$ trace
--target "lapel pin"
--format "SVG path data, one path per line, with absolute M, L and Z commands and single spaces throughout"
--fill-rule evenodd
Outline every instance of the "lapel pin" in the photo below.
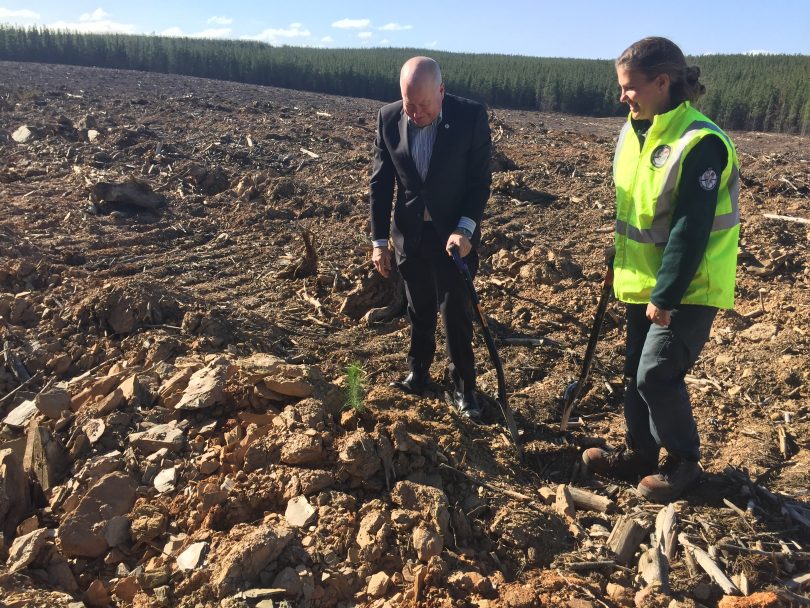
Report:
M 445 123 L 445 126 L 444 124 L 445 129 L 449 129 L 450 127 L 449 123 Z

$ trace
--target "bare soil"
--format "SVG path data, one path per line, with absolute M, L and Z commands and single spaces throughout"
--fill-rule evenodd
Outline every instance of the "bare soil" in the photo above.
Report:
M 660 506 L 644 504 L 630 485 L 589 477 L 579 470 L 578 457 L 584 446 L 622 442 L 623 311 L 619 303 L 610 304 L 588 392 L 574 413 L 577 422 L 568 434 L 558 432 L 560 396 L 578 373 L 596 304 L 615 212 L 610 161 L 621 121 L 493 109 L 490 114 L 495 149 L 493 190 L 483 223 L 482 261 L 476 285 L 499 349 L 527 458 L 519 464 L 494 400 L 498 383 L 482 339 L 475 342 L 480 391 L 490 396 L 484 424 L 474 425 L 456 415 L 440 390 L 422 399 L 402 396 L 386 385 L 404 374 L 409 331 L 404 317 L 371 324 L 362 315 L 390 303 L 397 289 L 373 274 L 368 235 L 367 185 L 378 102 L 176 76 L 74 67 L 0 62 L 0 311 L 4 344 L 36 379 L 0 404 L 3 415 L 53 381 L 66 381 L 86 372 L 102 377 L 112 365 L 150 367 L 157 388 L 188 359 L 209 363 L 213 354 L 232 361 L 266 352 L 297 366 L 317 366 L 326 381 L 343 387 L 348 363 L 361 362 L 365 373 L 365 413 L 327 409 L 327 419 L 309 429 L 325 446 L 318 464 L 279 461 L 293 428 L 266 427 L 250 441 L 265 442 L 261 456 L 224 459 L 213 483 L 230 482 L 228 499 L 204 518 L 193 516 L 200 476 L 192 457 L 229 443 L 226 434 L 249 424 L 243 414 L 278 414 L 304 402 L 246 398 L 252 386 L 243 374 L 228 380 L 226 401 L 207 418 L 162 407 L 119 410 L 101 440 L 74 455 L 72 475 L 92 456 L 128 448 L 127 436 L 153 423 L 184 419 L 194 429 L 214 421 L 216 429 L 171 458 L 183 470 L 175 491 L 159 492 L 142 480 L 144 461 L 133 468 L 141 497 L 159 508 L 167 520 L 156 537 L 94 559 L 67 558 L 78 587 L 65 593 L 43 567 L 0 573 L 4 606 L 69 605 L 100 579 L 112 605 L 257 605 L 218 581 L 215 566 L 179 573 L 152 587 L 140 580 L 137 595 L 127 600 L 114 593 L 117 563 L 132 571 L 157 559 L 173 534 L 210 543 L 209 563 L 221 568 L 244 524 L 274 525 L 292 497 L 304 493 L 318 510 L 318 522 L 295 531 L 285 550 L 241 586 L 273 587 L 286 567 L 297 573 L 296 584 L 284 584 L 291 606 L 562 606 L 668 605 L 669 597 L 636 598 L 635 564 L 581 569 L 570 564 L 612 559 L 604 538 L 622 513 L 653 520 Z M 763 213 L 810 218 L 810 155 L 805 137 L 732 131 L 742 165 L 742 224 L 735 310 L 720 312 L 701 357 L 687 378 L 702 441 L 705 477 L 677 506 L 680 528 L 708 545 L 729 541 L 769 552 L 809 551 L 810 531 L 773 501 L 740 516 L 723 499 L 746 511 L 751 490 L 725 473 L 728 466 L 747 471 L 753 481 L 788 500 L 810 521 L 810 273 L 807 224 L 765 218 Z M 809 568 L 807 558 L 781 559 L 721 552 L 721 566 L 729 576 L 745 574 L 753 591 L 772 591 Z M 671 593 L 683 605 L 717 606 L 724 593 L 680 551 L 670 574 Z M 544 502 L 538 490 L 569 483 L 614 499 L 617 513 L 578 511 L 570 520 Z M 435 522 L 424 496 L 403 507 L 401 481 L 439 490 L 449 522 Z M 155 207 L 115 201 L 107 186 L 134 181 L 159 196 Z M 50 489 L 37 511 L 40 528 L 57 528 L 67 514 L 53 503 Z M 385 519 L 376 552 L 357 540 L 369 512 Z M 432 557 L 415 549 L 419 528 L 441 535 L 443 549 Z M 366 463 L 360 457 L 368 438 L 380 455 L 387 440 L 396 456 Z M 9 363 L 0 369 L 0 398 L 21 384 Z M 370 593 L 370 577 L 381 571 L 392 578 L 383 593 Z M 22 124 L 34 128 L 35 138 L 22 145 L 10 137 Z M 508 345 L 508 338 L 548 338 L 537 347 Z M 6 426 L 0 449 L 25 433 Z M 442 387 L 445 360 L 438 356 L 432 375 Z M 53 431 L 69 443 L 71 426 Z M 458 471 L 490 485 L 483 488 Z M 780 451 L 780 427 L 788 439 Z

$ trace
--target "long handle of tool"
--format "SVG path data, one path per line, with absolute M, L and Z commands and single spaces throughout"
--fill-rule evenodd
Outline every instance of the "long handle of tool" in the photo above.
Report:
M 592 326 L 586 351 L 579 377 L 573 389 L 567 396 L 564 404 L 560 427 L 561 431 L 565 431 L 574 406 L 582 392 L 587 381 L 595 354 L 601 329 L 612 291 L 612 273 L 608 272 L 603 282 L 594 322 Z
M 482 330 L 482 334 L 492 362 L 495 368 L 498 382 L 498 402 L 518 454 L 519 460 L 523 461 L 523 451 L 519 439 L 519 435 L 512 411 L 507 402 L 505 376 L 501 360 L 498 354 L 494 340 L 488 327 L 487 321 L 480 304 L 480 300 L 475 289 L 470 272 L 457 247 L 453 247 L 450 251 L 453 260 L 461 274 L 466 287 L 475 309 L 478 322 Z
M 594 323 L 590 334 L 585 356 L 583 367 L 580 375 L 579 382 L 583 383 L 587 380 L 596 349 L 603 322 L 610 299 L 612 288 L 612 284 L 604 281 L 601 292 Z

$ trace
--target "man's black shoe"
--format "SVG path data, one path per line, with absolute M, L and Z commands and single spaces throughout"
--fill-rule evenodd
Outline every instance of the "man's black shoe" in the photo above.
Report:
M 425 392 L 429 385 L 429 376 L 412 372 L 403 380 L 391 382 L 390 386 L 398 389 L 405 393 L 420 396 Z
M 453 399 L 454 403 L 458 409 L 459 414 L 472 420 L 476 421 L 480 421 L 482 414 L 482 409 L 477 399 L 475 392 L 462 393 L 456 389 L 453 393 Z

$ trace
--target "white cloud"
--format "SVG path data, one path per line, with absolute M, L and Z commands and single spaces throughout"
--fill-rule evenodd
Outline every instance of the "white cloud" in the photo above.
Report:
M 233 19 L 228 17 L 222 16 L 211 16 L 207 21 L 208 24 L 225 25 L 230 25 L 233 23 Z
M 97 8 L 96 10 L 91 13 L 85 13 L 79 16 L 79 21 L 84 22 L 94 22 L 103 21 L 111 15 L 105 11 L 101 8 Z
M 292 23 L 285 29 L 269 28 L 264 30 L 258 34 L 253 36 L 242 36 L 243 39 L 256 40 L 271 43 L 297 38 L 307 38 L 312 36 L 311 32 L 300 23 Z
M 330 43 L 334 42 L 334 39 L 330 36 L 326 35 L 328 36 L 321 37 L 320 42 L 325 43 Z
M 373 33 L 368 31 L 363 31 L 365 32 L 358 32 L 357 36 L 362 39 L 370 39 L 373 35 Z
M 744 54 L 749 55 L 772 55 L 777 54 L 772 51 L 768 50 L 757 49 L 755 50 L 751 50 L 744 52 Z
M 48 28 L 54 30 L 65 30 L 74 31 L 82 33 L 120 33 L 131 34 L 136 33 L 135 25 L 120 23 L 108 19 L 111 15 L 99 7 L 91 13 L 80 14 L 78 22 L 59 21 L 47 24 Z
M 0 19 L 39 19 L 40 17 L 39 13 L 26 9 L 14 10 L 4 8 L 0 8 Z
M 379 30 L 388 31 L 396 31 L 409 30 L 414 27 L 411 25 L 405 25 L 393 22 L 390 22 L 378 28 Z
M 333 22 L 332 27 L 343 29 L 357 29 L 366 28 L 370 26 L 371 22 L 369 19 L 350 19 L 346 18 L 341 20 Z
M 196 38 L 223 38 L 228 36 L 232 32 L 231 28 L 209 28 L 197 33 L 191 35 Z
M 383 39 L 378 42 L 379 46 L 388 46 L 391 44 L 390 40 L 386 39 Z
M 172 37 L 180 37 L 184 36 L 182 29 L 176 26 L 165 29 L 159 35 L 163 36 Z
M 438 42 L 434 40 L 435 41 L 427 42 L 425 45 L 426 48 L 436 48 Z

